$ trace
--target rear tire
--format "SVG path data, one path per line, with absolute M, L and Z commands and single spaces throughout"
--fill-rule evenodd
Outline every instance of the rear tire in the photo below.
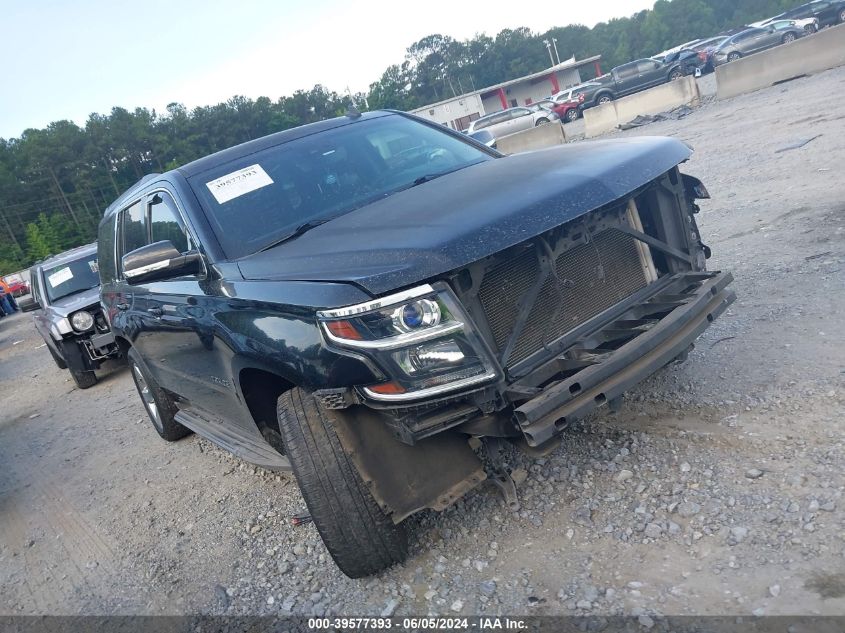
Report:
M 341 571 L 351 578 L 360 578 L 374 574 L 406 559 L 408 550 L 407 537 L 403 526 L 394 524 L 376 503 L 341 444 L 334 428 L 333 420 L 344 414 L 334 411 L 321 409 L 310 393 L 297 388 L 285 393 L 278 399 L 277 412 L 281 436 L 296 478 L 316 527 L 330 554 Z
M 741 58 L 743 56 L 738 52 L 733 52 L 728 55 L 727 60 L 728 62 L 732 62 L 737 60 Z
M 565 120 L 568 122 L 572 122 L 576 121 L 579 117 L 579 110 L 576 108 L 572 108 L 565 113 Z
M 782 38 L 782 42 L 783 44 L 787 44 L 792 42 L 796 39 L 794 34 L 792 33 L 786 33 Z
M 611 102 L 614 98 L 609 94 L 601 94 L 597 99 L 595 104 L 600 105 Z
M 844 9 L 840 11 L 839 16 L 839 22 L 841 23 L 845 23 L 845 9 Z
M 134 382 L 149 417 L 156 431 L 164 440 L 172 442 L 189 435 L 192 431 L 174 420 L 174 416 L 178 410 L 173 400 L 155 381 L 149 373 L 136 350 L 133 348 L 128 351 L 128 362 Z
M 94 371 L 81 371 L 69 369 L 71 376 L 79 389 L 86 389 L 94 386 L 97 382 L 97 378 Z

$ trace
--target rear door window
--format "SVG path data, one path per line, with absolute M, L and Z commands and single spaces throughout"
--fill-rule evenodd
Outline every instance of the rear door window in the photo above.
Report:
M 625 79 L 633 77 L 638 74 L 638 66 L 637 62 L 633 62 L 619 67 L 617 70 L 617 74 L 620 79 Z
M 148 244 L 148 239 L 146 217 L 145 210 L 140 200 L 121 212 L 122 254 L 128 253 Z

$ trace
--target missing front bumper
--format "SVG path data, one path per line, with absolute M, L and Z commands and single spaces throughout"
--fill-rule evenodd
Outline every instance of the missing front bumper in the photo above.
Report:
M 677 276 L 681 282 L 688 280 L 695 284 L 693 290 L 681 296 L 673 296 L 675 306 L 651 326 L 612 351 L 597 349 L 583 369 L 557 382 L 551 382 L 529 400 L 514 409 L 514 418 L 530 446 L 539 446 L 550 439 L 570 422 L 583 417 L 594 409 L 617 397 L 688 349 L 692 343 L 735 299 L 734 292 L 725 289 L 732 280 L 730 273 L 685 273 Z M 589 335 L 595 340 L 604 331 L 617 332 L 620 319 Z M 563 366 L 574 361 L 563 353 L 556 361 Z M 554 360 L 545 367 L 553 366 Z

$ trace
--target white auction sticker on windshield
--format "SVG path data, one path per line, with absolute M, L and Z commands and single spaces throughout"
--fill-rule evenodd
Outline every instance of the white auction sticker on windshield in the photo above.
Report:
M 72 270 L 68 267 L 64 267 L 48 276 L 48 282 L 50 283 L 51 287 L 55 288 L 61 284 L 73 278 Z
M 256 164 L 226 175 L 206 183 L 208 188 L 220 205 L 233 199 L 273 183 L 273 181 L 260 165 Z

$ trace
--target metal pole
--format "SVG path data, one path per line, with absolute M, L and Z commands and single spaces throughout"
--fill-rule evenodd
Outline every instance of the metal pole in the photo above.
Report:
M 550 58 L 551 65 L 554 66 L 555 64 L 551 49 L 551 43 L 547 40 L 542 40 L 545 45 L 548 51 Z
M 557 58 L 557 62 L 558 66 L 561 63 L 560 60 L 557 48 L 556 47 L 556 38 L 552 38 L 552 42 L 554 47 L 555 57 Z

